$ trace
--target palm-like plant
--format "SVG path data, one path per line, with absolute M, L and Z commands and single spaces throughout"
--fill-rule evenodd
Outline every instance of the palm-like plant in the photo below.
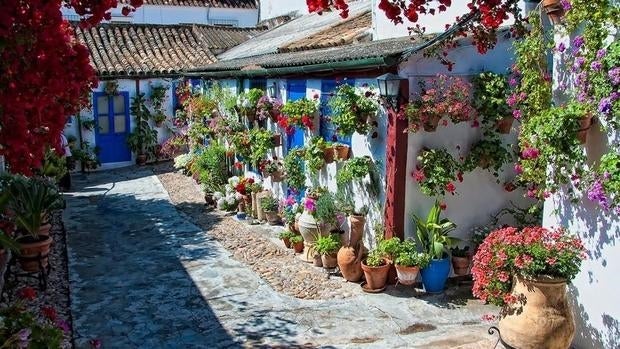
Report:
M 455 224 L 446 218 L 440 218 L 441 210 L 440 203 L 436 200 L 425 221 L 413 213 L 413 219 L 417 227 L 417 236 L 420 244 L 424 252 L 428 253 L 433 259 L 441 259 L 449 247 L 453 246 L 457 243 L 458 239 L 447 235 L 456 228 Z

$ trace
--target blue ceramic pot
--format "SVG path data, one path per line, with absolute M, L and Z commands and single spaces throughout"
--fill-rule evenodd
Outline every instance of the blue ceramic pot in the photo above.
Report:
M 247 214 L 244 212 L 237 212 L 236 216 L 238 220 L 245 220 L 247 218 Z
M 422 282 L 427 293 L 438 293 L 443 292 L 448 277 L 450 272 L 450 262 L 449 258 L 445 258 L 439 260 L 433 259 L 427 267 L 421 270 Z

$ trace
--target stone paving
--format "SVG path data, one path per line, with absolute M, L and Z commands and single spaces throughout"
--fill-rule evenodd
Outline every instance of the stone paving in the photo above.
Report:
M 436 296 L 418 295 L 412 290 L 400 286 L 376 295 L 358 294 L 346 299 L 302 300 L 277 292 L 247 266 L 239 262 L 204 229 L 198 228 L 171 203 L 165 189 L 150 169 L 144 168 L 102 172 L 75 179 L 76 191 L 67 195 L 67 209 L 64 217 L 67 227 L 74 336 L 77 348 L 88 348 L 90 339 L 102 340 L 102 348 L 411 348 L 491 348 L 495 341 L 485 332 L 489 325 L 481 321 L 482 314 L 495 313 L 496 309 L 469 298 L 458 289 Z M 227 224 L 218 217 L 213 224 Z

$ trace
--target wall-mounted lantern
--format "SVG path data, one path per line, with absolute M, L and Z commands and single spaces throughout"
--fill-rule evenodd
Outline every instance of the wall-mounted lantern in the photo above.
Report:
M 277 98 L 277 86 L 276 82 L 271 83 L 273 84 L 267 86 L 267 96 L 271 98 Z
M 397 110 L 400 108 L 400 93 L 401 85 L 402 81 L 407 81 L 408 79 L 404 78 L 392 73 L 388 73 L 377 77 L 380 96 L 392 109 Z

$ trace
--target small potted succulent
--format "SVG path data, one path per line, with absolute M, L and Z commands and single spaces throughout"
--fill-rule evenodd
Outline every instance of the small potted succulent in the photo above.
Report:
M 283 242 L 286 248 L 291 248 L 291 243 L 290 239 L 295 236 L 298 235 L 293 232 L 289 230 L 282 230 L 284 231 L 280 232 L 279 237 Z
M 367 289 L 371 291 L 380 291 L 385 287 L 387 280 L 389 269 L 389 263 L 381 252 L 375 249 L 370 252 L 365 260 L 363 260 L 361 266 L 365 277 Z
M 304 240 L 302 236 L 300 235 L 296 235 L 289 238 L 291 244 L 294 249 L 295 253 L 302 253 L 304 249 Z
M 332 234 L 327 236 L 319 236 L 316 241 L 314 247 L 315 251 L 321 256 L 322 266 L 327 269 L 334 269 L 337 265 L 337 260 L 336 255 L 340 246 L 340 236 L 337 234 Z
M 264 212 L 268 222 L 271 225 L 276 225 L 280 223 L 280 218 L 278 214 L 279 203 L 277 199 L 271 196 L 261 198 L 261 206 Z
M 425 268 L 430 262 L 430 256 L 425 253 L 417 252 L 416 243 L 410 240 L 407 240 L 402 242 L 394 263 L 396 270 L 399 283 L 405 285 L 412 285 L 415 281 L 421 268 Z
M 460 276 L 467 275 L 468 273 L 471 260 L 471 254 L 470 256 L 469 246 L 465 246 L 464 248 L 459 248 L 458 246 L 450 249 L 451 253 L 451 257 L 452 265 L 454 270 L 454 274 Z

